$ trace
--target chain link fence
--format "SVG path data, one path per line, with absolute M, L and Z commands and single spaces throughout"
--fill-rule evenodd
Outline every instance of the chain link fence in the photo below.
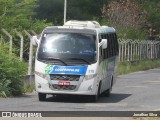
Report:
M 119 39 L 119 60 L 120 62 L 129 61 L 131 62 L 132 61 L 149 60 L 154 60 L 160 58 L 160 41 L 152 40 L 136 40 L 126 39 L 128 40 L 124 39 Z
M 119 61 L 122 62 L 128 61 L 128 62 L 144 60 L 154 60 L 160 58 L 160 41 L 152 40 L 139 40 L 123 39 L 119 39 Z M 32 69 L 34 60 L 33 53 L 32 37 L 32 35 L 37 35 L 33 30 L 29 32 L 25 30 L 24 30 L 22 35 L 22 31 L 20 32 L 19 32 L 15 30 L 14 31 L 18 37 L 19 35 L 19 40 L 21 44 L 20 45 L 20 60 L 24 59 L 23 58 L 23 42 L 25 41 L 24 36 L 25 34 L 30 39 L 29 43 L 30 43 L 28 47 L 29 49 L 28 71 L 28 75 L 32 75 L 33 74 L 33 70 Z M 2 39 L 8 37 L 10 46 L 9 52 L 11 53 L 12 51 L 12 45 L 14 42 L 14 40 L 11 34 L 4 29 L 2 29 L 3 34 L 0 35 L 0 41 L 4 40 Z

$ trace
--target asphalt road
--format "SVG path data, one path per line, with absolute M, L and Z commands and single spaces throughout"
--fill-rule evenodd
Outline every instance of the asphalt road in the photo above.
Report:
M 47 101 L 43 102 L 39 102 L 38 97 L 36 92 L 31 93 L 21 97 L 11 98 L 0 98 L 0 111 L 151 111 L 158 110 L 160 111 L 160 69 L 156 68 L 158 69 L 153 69 L 145 71 L 138 72 L 125 75 L 118 76 L 116 84 L 113 88 L 111 96 L 109 98 L 105 97 L 100 97 L 97 103 L 93 103 L 88 100 L 89 99 L 84 97 L 70 96 L 56 97 L 48 96 L 48 97 Z

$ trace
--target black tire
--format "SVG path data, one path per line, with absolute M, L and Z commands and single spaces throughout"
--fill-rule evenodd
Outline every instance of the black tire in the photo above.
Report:
M 98 95 L 92 95 L 91 98 L 92 103 L 93 102 L 97 102 L 98 98 Z
M 113 84 L 113 77 L 111 83 L 111 84 L 109 89 L 104 92 L 103 95 L 105 97 L 110 97 Z
M 111 88 L 107 90 L 104 92 L 104 97 L 110 97 L 111 93 Z
M 92 95 L 91 98 L 92 102 L 97 102 L 100 95 L 100 92 L 101 84 L 100 82 L 97 93 L 96 95 Z
M 38 93 L 39 102 L 40 101 L 45 101 L 46 99 L 46 94 L 42 93 Z

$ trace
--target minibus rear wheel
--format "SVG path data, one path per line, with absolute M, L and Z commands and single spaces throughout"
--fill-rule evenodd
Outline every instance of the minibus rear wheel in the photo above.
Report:
M 40 101 L 45 101 L 46 99 L 46 94 L 42 93 L 38 93 L 39 102 Z
M 108 88 L 104 93 L 105 98 L 106 97 L 110 97 L 113 84 L 113 77 L 111 83 L 109 90 Z

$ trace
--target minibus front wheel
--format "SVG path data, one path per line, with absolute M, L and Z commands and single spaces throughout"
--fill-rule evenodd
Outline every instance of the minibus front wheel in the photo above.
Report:
M 98 88 L 98 90 L 96 95 L 92 95 L 91 98 L 92 96 L 91 100 L 94 102 L 98 102 L 97 101 L 100 95 L 101 83 L 100 81 Z
M 44 93 L 38 93 L 39 102 L 40 101 L 45 101 L 46 99 L 46 94 Z

